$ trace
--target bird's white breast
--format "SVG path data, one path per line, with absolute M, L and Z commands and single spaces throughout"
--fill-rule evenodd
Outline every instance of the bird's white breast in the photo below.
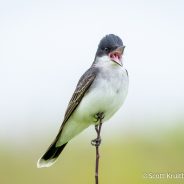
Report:
M 107 120 L 120 108 L 124 101 L 127 94 L 128 88 L 128 76 L 126 70 L 122 67 L 118 65 L 113 62 L 108 62 L 101 66 L 100 71 L 95 80 L 91 86 L 88 93 L 84 96 L 80 104 L 75 113 L 76 117 L 80 119 L 90 123 L 90 124 L 95 122 L 94 116 L 99 112 L 103 112 L 105 116 L 103 121 Z
M 120 108 L 124 101 L 127 94 L 128 88 L 128 76 L 126 70 L 122 67 L 110 61 L 98 66 L 100 71 L 99 71 L 95 79 L 90 87 L 88 92 L 84 96 L 80 103 L 69 119 L 64 127 L 61 135 L 58 141 L 57 145 L 59 146 L 67 142 L 79 133 L 90 125 L 96 123 L 95 115 L 100 112 L 103 112 L 105 116 L 104 117 L 103 122 L 107 120 Z

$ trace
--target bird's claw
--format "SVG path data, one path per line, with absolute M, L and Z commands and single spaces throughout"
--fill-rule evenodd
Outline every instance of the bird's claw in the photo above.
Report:
M 93 146 L 99 146 L 101 143 L 101 138 L 97 138 L 93 140 L 92 139 L 91 144 Z
M 102 112 L 100 112 L 96 114 L 95 117 L 97 120 L 97 121 L 101 119 L 101 121 L 104 117 L 104 113 Z

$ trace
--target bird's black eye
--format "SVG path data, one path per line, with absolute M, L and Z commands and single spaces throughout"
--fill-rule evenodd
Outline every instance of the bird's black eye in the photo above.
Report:
M 106 47 L 105 49 L 104 47 L 104 51 L 108 52 L 110 49 Z

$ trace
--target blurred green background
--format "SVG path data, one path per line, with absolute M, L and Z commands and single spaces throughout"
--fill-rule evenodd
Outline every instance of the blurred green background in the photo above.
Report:
M 123 60 L 124 67 L 129 71 L 130 84 L 127 98 L 123 106 L 108 122 L 103 125 L 99 176 L 100 184 L 157 184 L 161 183 L 178 184 L 184 183 L 184 179 L 154 178 L 144 178 L 145 174 L 172 174 L 184 172 L 184 71 L 184 56 L 183 52 L 184 34 L 184 1 L 180 0 L 142 0 L 138 1 L 134 0 L 95 0 L 91 1 L 81 0 L 76 1 L 64 0 L 33 0 L 29 1 L 19 0 L 0 0 L 0 7 L 0 184 L 48 184 L 52 183 L 71 184 L 94 184 L 95 148 L 90 145 L 90 141 L 96 137 L 94 127 L 90 127 L 70 142 L 64 150 L 57 163 L 50 168 L 36 169 L 36 161 L 46 150 L 58 132 L 67 104 L 80 77 L 93 61 L 99 40 L 106 34 L 113 33 L 121 37 L 126 47 Z
M 146 135 L 142 134 L 128 132 L 123 135 L 119 134 L 109 138 L 109 133 L 102 131 L 102 143 L 100 149 L 101 156 L 100 161 L 99 179 L 102 184 L 122 183 L 133 184 L 131 183 L 139 184 L 166 183 L 171 184 L 178 183 L 183 183 L 183 179 L 158 179 L 144 178 L 144 173 L 153 173 L 157 174 L 162 173 L 172 173 L 172 174 L 184 172 L 184 146 L 183 121 L 175 123 L 178 124 L 170 130 L 166 129 L 161 131 L 159 130 Z M 3 144 L 1 144 L 0 160 L 1 174 L 0 172 L 1 183 L 6 184 L 13 184 L 24 183 L 28 184 L 37 183 L 43 183 L 47 184 L 52 183 L 66 183 L 68 184 L 73 183 L 77 184 L 86 183 L 94 183 L 95 153 L 95 148 L 89 144 L 92 137 L 87 136 L 88 131 L 86 131 L 75 138 L 67 146 L 58 160 L 55 165 L 49 168 L 37 169 L 36 164 L 38 158 L 47 147 L 49 140 L 44 142 L 44 144 L 34 138 L 34 141 L 27 144 L 22 147 L 16 148 Z

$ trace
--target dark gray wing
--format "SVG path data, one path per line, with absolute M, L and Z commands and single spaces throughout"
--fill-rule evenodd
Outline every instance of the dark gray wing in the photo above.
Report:
M 81 77 L 79 81 L 72 97 L 68 105 L 67 109 L 65 113 L 64 119 L 59 131 L 58 135 L 57 135 L 56 139 L 59 138 L 63 128 L 65 124 L 70 117 L 71 115 L 80 103 L 83 97 L 86 93 L 91 85 L 95 79 L 98 72 L 98 68 L 92 66 L 92 67 L 87 70 Z
M 59 131 L 55 139 L 49 147 L 48 149 L 38 162 L 39 168 L 44 162 L 48 163 L 47 162 L 49 163 L 49 159 L 51 163 L 55 163 L 54 162 L 63 150 L 67 143 L 63 144 L 64 145 L 58 146 L 56 145 L 59 138 L 62 133 L 63 128 L 67 121 L 70 117 L 81 101 L 83 96 L 84 96 L 95 79 L 96 76 L 98 72 L 98 70 L 97 68 L 92 66 L 92 67 L 87 70 L 82 76 L 79 81 L 72 97 L 68 105 L 67 109 L 65 113 L 64 119 Z

